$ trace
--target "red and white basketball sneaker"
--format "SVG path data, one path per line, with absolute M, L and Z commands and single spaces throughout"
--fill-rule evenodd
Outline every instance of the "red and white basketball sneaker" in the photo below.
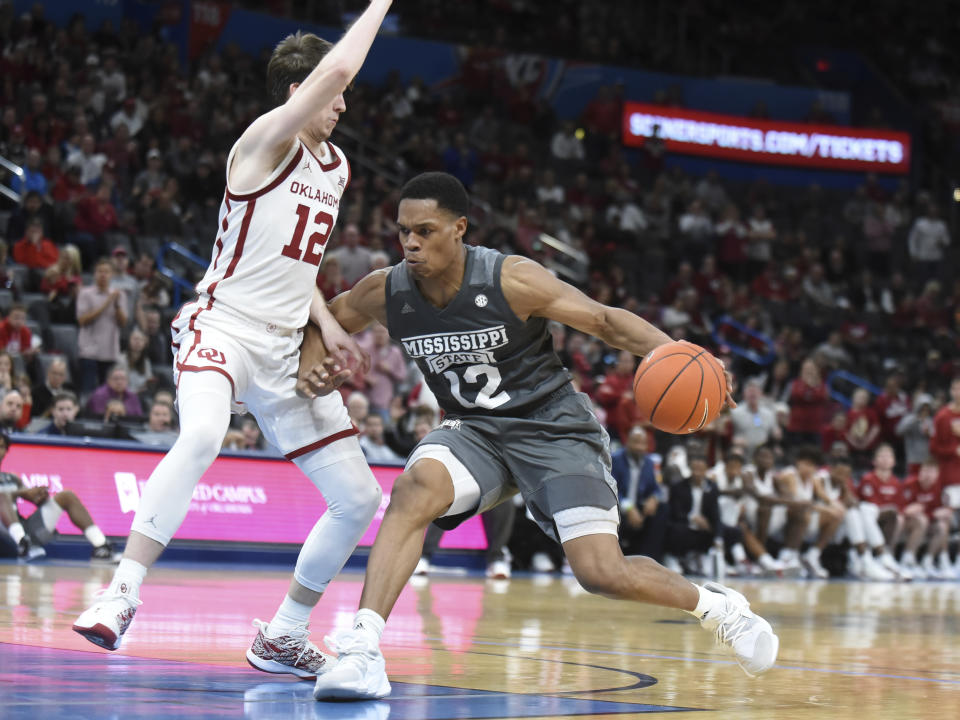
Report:
M 143 602 L 127 594 L 111 593 L 108 587 L 97 592 L 95 597 L 99 598 L 97 602 L 79 616 L 71 628 L 93 643 L 108 650 L 116 650 L 120 646 L 122 638 L 132 621 L 138 606 Z
M 276 637 L 270 637 L 267 623 L 255 619 L 252 625 L 258 629 L 257 635 L 246 654 L 247 661 L 252 667 L 265 672 L 279 674 L 292 674 L 300 678 L 313 679 L 328 670 L 334 659 L 320 651 L 309 639 L 309 630 L 307 624 Z

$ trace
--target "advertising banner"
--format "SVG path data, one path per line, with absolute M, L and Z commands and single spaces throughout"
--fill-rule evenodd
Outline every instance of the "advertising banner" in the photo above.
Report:
M 220 456 L 196 486 L 186 518 L 175 538 L 192 540 L 267 543 L 302 543 L 326 507 L 321 494 L 294 464 L 283 459 Z M 27 487 L 46 486 L 54 493 L 66 489 L 74 490 L 89 509 L 94 520 L 108 536 L 126 536 L 148 477 L 163 455 L 148 450 L 15 442 L 3 462 L 2 470 L 19 475 Z M 440 548 L 485 549 L 486 540 L 480 518 L 472 518 L 459 527 L 444 534 Z M 390 497 L 393 482 L 402 469 L 397 467 L 371 466 L 383 490 L 383 498 L 375 519 L 360 542 L 361 547 L 372 545 Z M 64 513 L 56 529 L 65 535 L 80 534 Z M 20 512 L 26 516 L 34 511 L 34 505 L 20 500 Z
M 623 143 L 628 146 L 641 147 L 655 133 L 665 141 L 668 152 L 713 157 L 732 161 L 808 167 L 813 168 L 900 174 L 908 174 L 910 167 L 910 135 L 903 132 L 765 120 L 632 102 L 624 103 L 623 126 Z

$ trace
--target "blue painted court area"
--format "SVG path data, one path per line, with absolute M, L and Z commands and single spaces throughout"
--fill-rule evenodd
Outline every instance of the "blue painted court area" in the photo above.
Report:
M 683 708 L 547 695 L 494 692 L 440 686 L 394 683 L 392 696 L 385 701 L 352 703 L 318 703 L 312 699 L 312 683 L 281 679 L 262 680 L 264 676 L 246 669 L 55 649 L 0 643 L 0 716 L 6 720 L 89 720 L 105 718 L 151 718 L 159 720 L 197 720 L 211 718 L 246 718 L 250 720 L 301 720 L 320 718 L 330 720 L 426 720 L 501 718 L 528 718 L 601 714 L 616 715 L 693 710 Z

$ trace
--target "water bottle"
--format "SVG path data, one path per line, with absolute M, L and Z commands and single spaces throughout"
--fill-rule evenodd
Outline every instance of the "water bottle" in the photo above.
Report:
M 710 563 L 711 573 L 715 580 L 724 580 L 726 571 L 723 541 L 718 539 L 710 550 Z

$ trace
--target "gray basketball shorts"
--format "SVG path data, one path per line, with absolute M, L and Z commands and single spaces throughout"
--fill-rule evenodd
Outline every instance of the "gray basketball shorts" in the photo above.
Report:
M 503 417 L 491 415 L 447 415 L 441 424 L 422 439 L 418 446 L 438 445 L 446 447 L 473 477 L 480 489 L 479 500 L 472 509 L 436 519 L 435 524 L 444 529 L 452 529 L 471 516 L 485 511 L 519 492 L 532 516 L 544 532 L 556 541 L 560 540 L 554 518 L 557 513 L 577 508 L 599 508 L 613 517 L 612 528 L 616 527 L 618 508 L 616 484 L 610 472 L 611 462 L 608 435 L 596 418 L 586 395 L 574 392 L 570 386 L 564 386 L 532 412 L 522 417 Z

